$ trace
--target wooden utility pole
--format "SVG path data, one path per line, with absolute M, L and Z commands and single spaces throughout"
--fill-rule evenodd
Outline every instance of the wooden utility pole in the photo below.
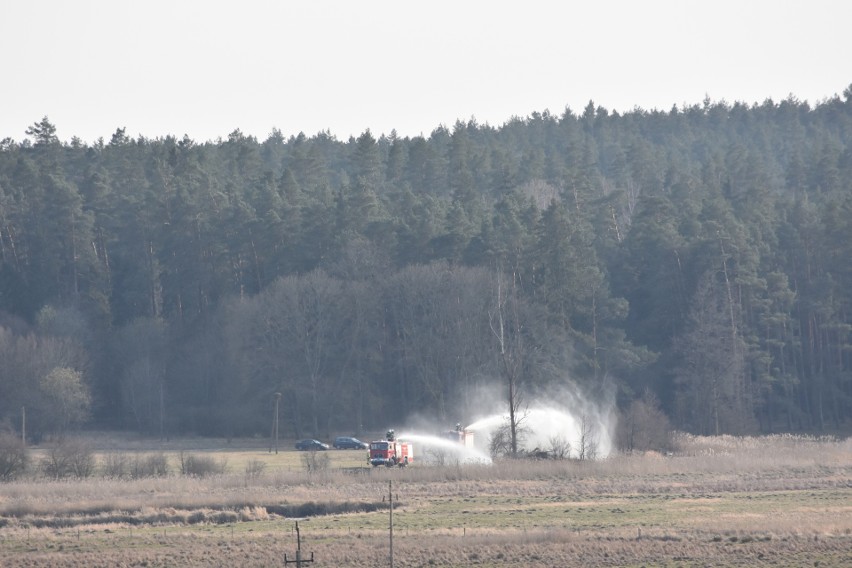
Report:
M 22 405 L 22 443 L 25 448 L 26 446 L 26 407 Z
M 164 386 L 162 378 L 159 387 L 159 418 L 160 440 L 163 441 L 165 440 L 164 431 L 164 419 L 165 415 L 164 402 Z
M 390 568 L 393 568 L 394 564 L 393 547 L 393 503 L 392 480 L 389 480 L 389 532 Z
M 297 568 L 301 567 L 303 563 L 314 563 L 314 555 L 312 551 L 311 554 L 310 559 L 302 559 L 301 552 L 300 536 L 299 525 L 299 520 L 295 520 L 295 529 L 297 537 L 297 543 L 296 560 L 289 560 L 285 552 L 285 564 L 294 563 L 297 565 Z
M 273 445 L 274 445 L 275 454 L 278 454 L 279 421 L 279 402 L 282 395 L 279 391 L 274 394 L 275 399 L 273 421 L 272 426 L 272 430 L 270 452 L 271 454 Z

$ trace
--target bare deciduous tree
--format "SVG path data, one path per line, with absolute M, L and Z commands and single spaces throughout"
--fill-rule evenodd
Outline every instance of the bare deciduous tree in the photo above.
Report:
M 65 425 L 76 425 L 86 418 L 89 408 L 89 387 L 83 380 L 87 366 L 85 353 L 80 344 L 72 338 L 52 336 L 41 337 L 32 333 L 21 335 L 0 326 L 0 416 L 11 416 L 19 414 L 22 406 L 27 408 L 27 434 L 38 440 L 43 434 L 60 431 Z
M 471 389 L 471 378 L 486 364 L 488 337 L 485 315 L 487 311 L 489 275 L 485 270 L 451 266 L 441 263 L 405 268 L 388 284 L 389 312 L 400 350 L 401 370 L 405 382 L 402 386 L 412 403 L 420 401 L 436 408 L 438 416 L 445 421 L 451 413 L 461 410 Z
M 339 304 L 342 298 L 342 287 L 340 281 L 332 278 L 322 271 L 314 271 L 301 279 L 288 298 L 289 302 L 287 308 L 292 322 L 287 328 L 290 333 L 290 340 L 300 359 L 292 361 L 297 369 L 302 369 L 308 388 L 310 400 L 310 416 L 313 433 L 320 434 L 320 407 L 324 405 L 322 401 L 322 394 L 333 375 L 335 347 L 340 344 L 340 337 L 345 325 L 339 318 Z
M 643 451 L 650 450 L 663 451 L 668 450 L 670 443 L 671 426 L 668 418 L 662 410 L 659 401 L 652 391 L 646 390 L 640 399 L 634 400 L 620 418 L 618 431 L 620 447 L 626 451 Z
M 143 317 L 136 319 L 119 330 L 113 343 L 113 357 L 121 363 L 120 372 L 122 397 L 136 427 L 141 431 L 153 432 L 159 430 L 161 435 L 164 416 L 165 364 L 168 342 L 166 322 L 158 318 Z
M 88 419 L 91 405 L 91 396 L 88 388 L 84 383 L 80 372 L 67 368 L 55 368 L 42 378 L 39 385 L 45 404 L 43 408 L 43 419 L 51 428 L 55 432 L 63 433 L 72 427 L 76 427 Z
M 497 345 L 498 366 L 506 388 L 505 397 L 508 410 L 508 440 L 511 456 L 517 456 L 519 447 L 519 430 L 523 417 L 522 407 L 524 403 L 523 388 L 523 373 L 528 349 L 521 320 L 520 301 L 514 276 L 510 282 L 502 272 L 497 272 L 495 286 L 495 305 L 489 315 L 490 326 Z
M 525 412 L 519 415 L 520 417 L 514 431 L 514 438 L 512 437 L 511 422 L 507 420 L 494 430 L 489 441 L 489 449 L 491 457 L 506 457 L 504 456 L 516 457 L 519 455 L 517 450 L 523 443 L 529 433 L 529 429 L 522 425 L 523 421 L 526 416 Z
M 28 457 L 25 446 L 19 436 L 10 433 L 0 432 L 0 481 L 8 481 L 14 479 L 25 471 L 28 463 Z
M 304 404 L 311 431 L 318 436 L 322 417 L 329 413 L 329 398 L 322 395 L 333 386 L 332 378 L 339 375 L 338 367 L 345 358 L 336 348 L 342 343 L 348 323 L 341 318 L 341 303 L 344 298 L 341 282 L 318 270 L 303 276 L 292 276 L 279 279 L 241 311 L 241 322 L 237 325 L 245 331 L 240 350 L 248 368 L 245 372 L 254 387 L 268 397 L 274 392 L 283 392 L 282 404 L 289 409 L 296 436 L 300 436 L 303 425 L 302 407 Z
M 584 413 L 580 417 L 580 421 L 577 427 L 578 442 L 577 443 L 577 458 L 580 460 L 592 460 L 596 459 L 598 454 L 599 434 L 597 426 L 588 414 Z

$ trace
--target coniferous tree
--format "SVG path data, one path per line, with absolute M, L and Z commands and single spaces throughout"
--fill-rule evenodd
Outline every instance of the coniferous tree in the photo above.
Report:
M 35 385 L 54 368 L 78 371 L 91 392 L 95 425 L 118 424 L 122 415 L 142 417 L 134 426 L 156 432 L 161 408 L 168 427 L 209 430 L 219 427 L 199 417 L 229 398 L 236 401 L 225 422 L 230 432 L 263 432 L 271 392 L 283 392 L 294 431 L 365 423 L 413 393 L 428 411 L 457 412 L 448 402 L 486 375 L 499 376 L 475 327 L 466 327 L 463 343 L 453 327 L 487 319 L 475 297 L 479 271 L 500 269 L 513 275 L 537 361 L 524 369 L 527 386 L 538 388 L 566 370 L 582 385 L 617 383 L 623 409 L 649 387 L 678 426 L 709 433 L 723 432 L 794 430 L 836 432 L 846 429 L 852 405 L 850 348 L 849 195 L 852 167 L 852 87 L 812 106 L 793 97 L 756 104 L 707 100 L 665 111 L 637 109 L 621 114 L 589 103 L 578 116 L 568 109 L 558 117 L 536 112 L 492 127 L 469 119 L 415 138 L 360 136 L 341 142 L 328 132 L 288 137 L 275 129 L 263 143 L 237 129 L 215 142 L 197 143 L 187 137 L 130 138 L 124 127 L 88 146 L 77 137 L 64 144 L 47 116 L 29 127 L 24 141 L 0 140 L 0 320 L 29 351 L 35 361 L 51 362 L 50 368 L 10 363 L 29 383 L 2 372 L 0 394 L 35 405 L 42 398 Z M 271 304 L 267 293 L 282 276 L 300 284 L 319 266 L 335 276 L 344 299 L 335 311 L 342 331 L 326 373 L 314 389 L 279 380 L 288 369 L 274 351 L 289 348 L 263 320 Z M 161 353 L 164 365 L 149 383 L 162 384 L 163 402 L 130 398 L 135 354 L 104 348 L 137 320 L 162 322 L 169 339 Z M 406 317 L 407 333 L 461 356 L 453 366 L 404 342 L 387 309 L 397 298 L 385 286 L 435 260 L 443 262 L 431 288 L 422 283 L 433 317 Z M 86 322 L 85 369 L 47 353 L 62 342 L 36 322 L 47 304 Z M 716 394 L 701 393 L 711 375 L 689 376 L 689 364 L 708 372 L 717 361 L 698 362 L 686 346 L 702 334 L 712 338 L 723 322 L 730 338 L 716 342 L 714 352 L 737 363 Z M 344 389 L 351 383 L 357 395 L 341 404 L 311 408 L 312 390 Z M 442 300 L 455 294 L 457 300 L 480 308 L 455 321 Z M 724 403 L 696 421 L 687 416 L 704 394 Z M 9 419 L 13 405 L 0 408 L 0 420 Z

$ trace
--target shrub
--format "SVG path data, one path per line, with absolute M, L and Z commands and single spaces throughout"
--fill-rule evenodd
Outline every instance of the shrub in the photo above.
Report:
M 266 464 L 263 460 L 253 459 L 247 462 L 245 468 L 245 474 L 246 478 L 253 479 L 260 477 L 266 468 Z
M 17 436 L 10 433 L 0 433 L 0 481 L 9 481 L 16 478 L 26 471 L 28 463 L 28 456 L 22 440 Z
M 64 439 L 49 448 L 46 456 L 43 460 L 41 466 L 44 474 L 53 479 L 61 479 L 69 477 L 84 478 L 90 477 L 94 473 L 95 465 L 95 458 L 90 445 L 80 440 L 72 439 Z
M 269 520 L 270 516 L 266 508 L 262 506 L 244 506 L 239 513 L 239 520 L 244 522 L 249 521 L 254 521 Z
M 558 434 L 551 437 L 549 441 L 550 445 L 550 455 L 555 459 L 566 459 L 570 457 L 571 449 L 571 443 L 564 435 Z
M 322 471 L 329 469 L 330 459 L 328 455 L 324 452 L 312 451 L 302 453 L 302 461 L 305 468 L 308 473 L 312 473 Z
M 135 479 L 150 477 L 165 477 L 168 473 L 168 461 L 165 454 L 160 453 L 156 454 L 140 455 L 135 455 L 131 461 L 130 466 L 130 476 Z
M 105 455 L 103 459 L 103 463 L 102 467 L 104 476 L 109 478 L 120 479 L 127 477 L 130 472 L 130 460 L 126 453 L 111 452 Z
M 513 455 L 512 449 L 511 430 L 508 419 L 493 432 L 489 441 L 489 450 L 490 454 L 493 458 L 504 457 L 518 457 Z M 519 452 L 528 436 L 533 433 L 530 429 L 522 425 L 518 424 L 515 431 L 516 443 Z
M 219 460 L 209 456 L 201 456 L 180 452 L 180 458 L 181 474 L 185 476 L 200 477 L 206 477 L 212 475 L 221 474 L 225 472 L 227 468 L 227 462 L 225 459 Z

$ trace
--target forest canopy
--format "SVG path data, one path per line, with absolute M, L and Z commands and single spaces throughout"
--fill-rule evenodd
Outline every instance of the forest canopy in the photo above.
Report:
M 17 424 L 24 407 L 34 436 L 77 426 L 225 436 L 267 434 L 273 393 L 282 393 L 283 428 L 295 435 L 362 432 L 422 412 L 453 423 L 474 413 L 476 392 L 512 379 L 530 398 L 569 382 L 590 398 L 614 391 L 620 409 L 651 394 L 678 428 L 698 434 L 849 431 L 852 403 L 852 85 L 844 93 L 812 106 L 793 97 L 751 105 L 710 100 L 665 111 L 610 112 L 591 103 L 580 113 L 535 113 L 495 127 L 468 120 L 416 137 L 362 135 L 342 142 L 327 132 L 286 138 L 276 129 L 263 142 L 236 130 L 224 139 L 199 143 L 186 137 L 132 138 L 121 127 L 107 140 L 62 142 L 48 116 L 32 124 L 23 140 L 0 140 L 0 425 Z

